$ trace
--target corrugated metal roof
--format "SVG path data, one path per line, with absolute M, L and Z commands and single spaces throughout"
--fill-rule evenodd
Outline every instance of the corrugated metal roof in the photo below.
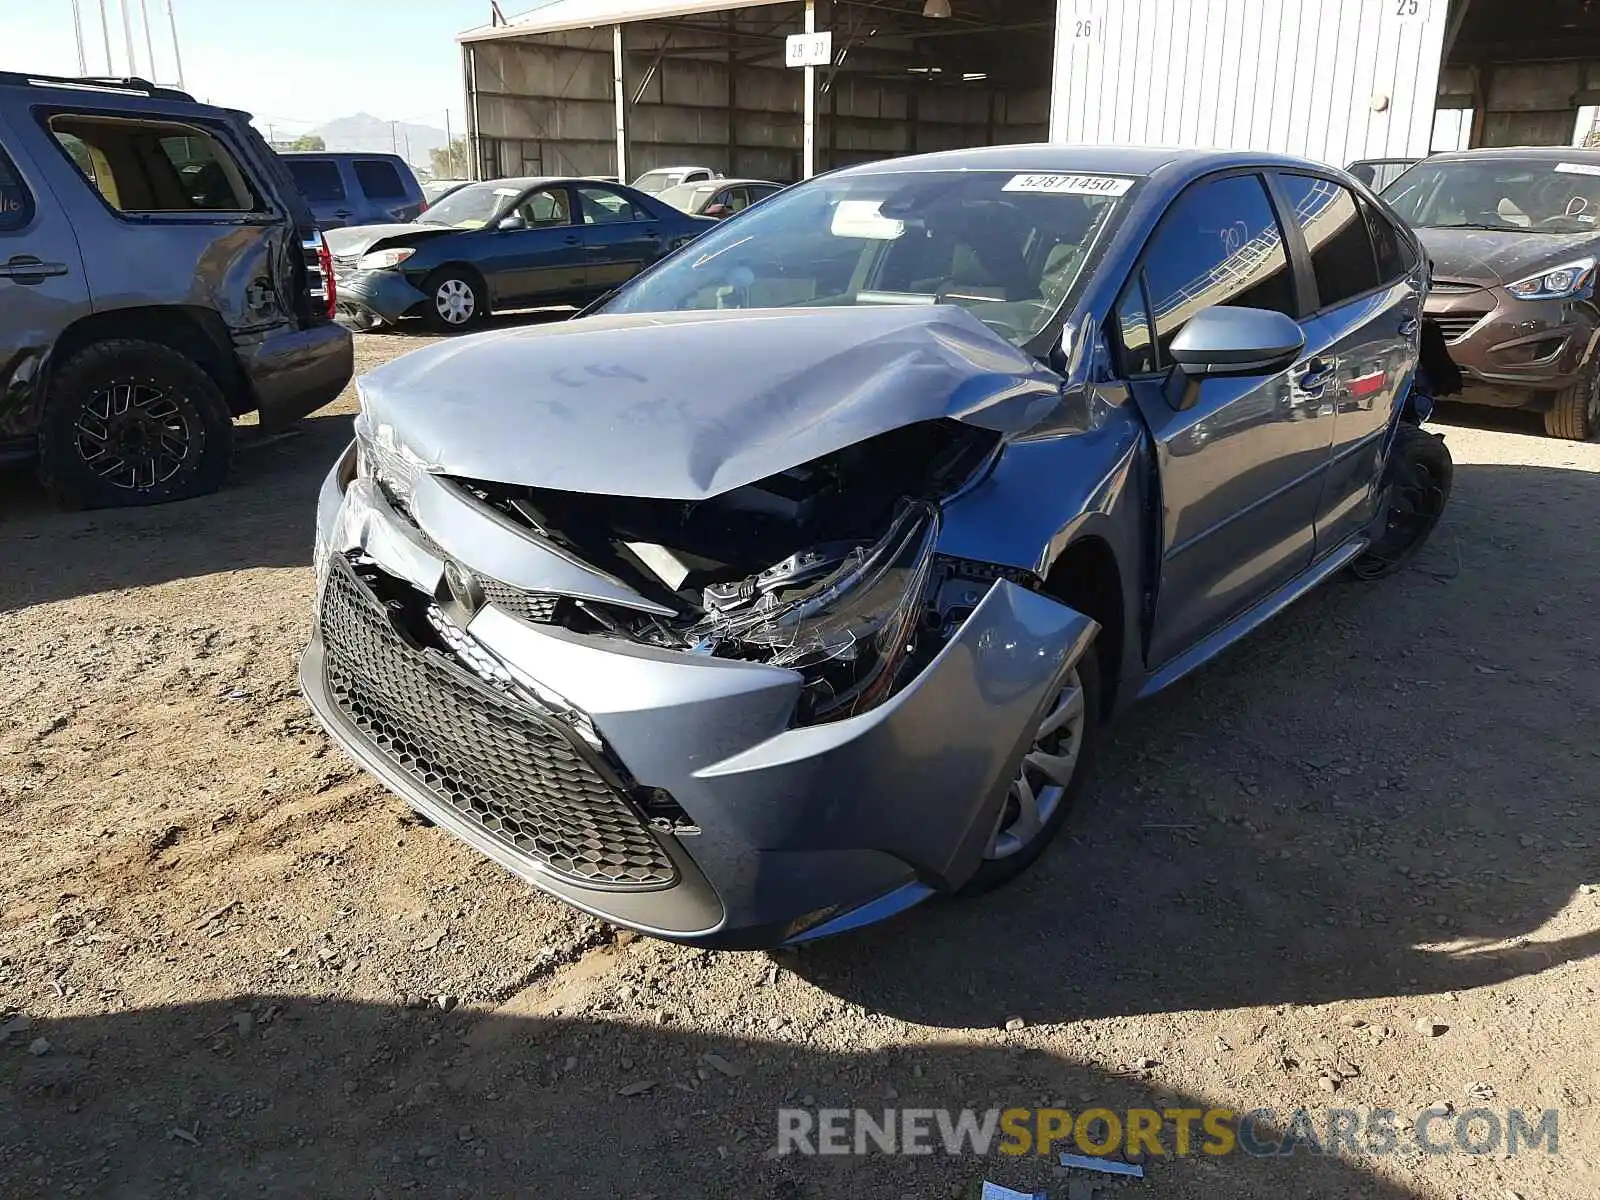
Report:
M 534 0 L 531 7 L 508 20 L 507 24 L 475 27 L 458 35 L 458 41 L 469 42 L 523 37 L 528 35 L 737 9 L 780 3 L 784 0 Z

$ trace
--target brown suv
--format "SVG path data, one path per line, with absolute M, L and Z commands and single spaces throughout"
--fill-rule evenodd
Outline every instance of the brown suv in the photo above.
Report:
M 1433 280 L 1425 311 L 1442 327 L 1452 355 L 1467 377 L 1462 399 L 1475 404 L 1541 409 L 1548 434 L 1581 441 L 1600 433 L 1600 310 L 1595 300 L 1597 260 L 1600 256 L 1600 151 L 1553 147 L 1474 150 L 1434 155 L 1414 166 L 1384 189 L 1384 198 L 1417 230 L 1433 263 Z

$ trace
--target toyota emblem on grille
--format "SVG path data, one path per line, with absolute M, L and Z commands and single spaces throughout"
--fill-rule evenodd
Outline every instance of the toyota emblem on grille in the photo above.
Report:
M 446 561 L 444 568 L 444 576 L 445 582 L 454 601 L 469 613 L 474 612 L 483 602 L 482 590 L 477 580 L 471 573 L 454 561 Z

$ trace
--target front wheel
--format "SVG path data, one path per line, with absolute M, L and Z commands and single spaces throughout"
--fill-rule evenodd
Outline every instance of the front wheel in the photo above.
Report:
M 1453 461 L 1442 436 L 1409 424 L 1400 424 L 1384 476 L 1385 525 L 1381 534 L 1350 566 L 1358 578 L 1373 580 L 1392 574 L 1414 555 L 1436 526 L 1449 499 L 1453 477 Z
M 428 297 L 423 316 L 436 331 L 447 333 L 467 332 L 481 324 L 488 312 L 484 285 L 476 275 L 458 268 L 444 268 L 430 276 L 421 289 Z
M 963 896 L 983 894 L 1015 878 L 1034 862 L 1065 824 L 1068 813 L 1085 783 L 1100 736 L 1100 685 L 1096 647 L 1092 643 L 1063 679 L 1042 718 L 1005 799 L 978 870 L 957 894 Z
M 1554 395 L 1551 405 L 1544 413 L 1545 432 L 1550 436 L 1575 441 L 1588 441 L 1600 433 L 1600 359 L 1596 360 L 1582 381 Z
M 40 432 L 39 474 L 45 486 L 63 507 L 78 508 L 147 505 L 208 494 L 221 487 L 231 466 L 233 439 L 232 417 L 220 388 L 208 373 L 184 354 L 164 344 L 132 339 L 112 339 L 83 348 L 63 364 L 50 385 Z

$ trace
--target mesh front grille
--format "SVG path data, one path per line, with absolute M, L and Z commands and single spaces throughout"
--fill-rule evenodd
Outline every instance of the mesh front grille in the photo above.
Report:
M 514 616 L 535 624 L 549 624 L 555 621 L 560 598 L 554 594 L 525 591 L 495 580 L 479 577 L 485 598 L 494 606 Z
M 1432 320 L 1436 322 L 1447 341 L 1455 341 L 1465 336 L 1488 312 L 1468 312 L 1464 313 L 1430 314 Z
M 347 719 L 413 781 L 508 846 L 557 874 L 588 886 L 641 889 L 667 887 L 677 881 L 676 867 L 625 797 L 547 716 L 488 689 L 439 653 L 414 649 L 394 630 L 381 604 L 341 559 L 336 559 L 323 595 L 320 622 L 325 649 L 325 678 L 331 698 Z

